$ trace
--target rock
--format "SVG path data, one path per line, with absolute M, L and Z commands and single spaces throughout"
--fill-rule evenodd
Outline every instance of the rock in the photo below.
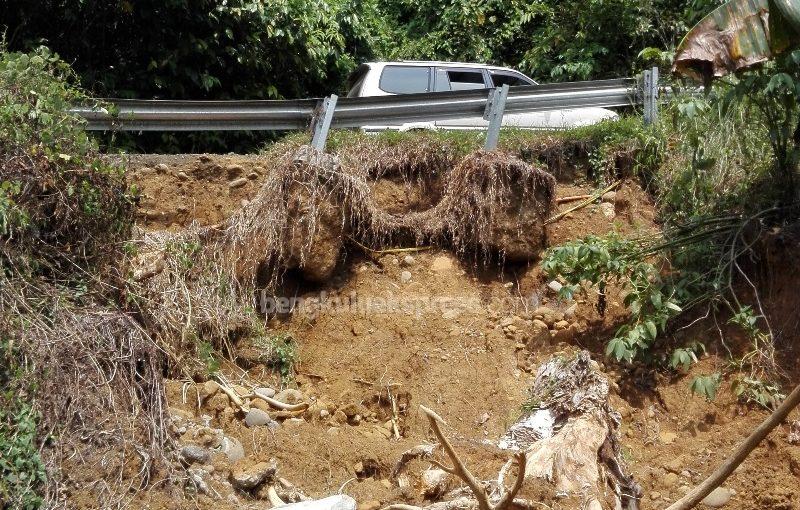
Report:
M 547 284 L 548 288 L 554 292 L 557 293 L 563 288 L 563 285 L 559 282 L 555 280 L 553 280 Z
M 671 488 L 677 484 L 679 480 L 679 476 L 673 472 L 669 472 L 664 476 L 662 480 L 662 484 L 664 487 Z
M 342 424 L 346 423 L 348 419 L 347 415 L 341 410 L 336 410 L 334 414 L 333 413 L 333 418 L 337 423 Z
M 247 184 L 248 180 L 248 179 L 243 177 L 230 181 L 228 184 L 231 189 L 234 189 L 239 188 Z
M 604 216 L 610 219 L 614 218 L 616 214 L 615 212 L 615 208 L 614 204 L 606 202 L 600 203 L 600 209 Z
M 443 256 L 436 256 L 432 262 L 430 268 L 433 271 L 438 273 L 452 271 L 453 269 L 453 265 L 452 261 L 449 257 Z
M 245 457 L 244 450 L 240 441 L 234 438 L 230 438 L 226 436 L 222 438 L 221 449 L 222 453 L 226 456 L 229 462 L 234 463 Z
M 251 180 L 256 180 L 259 176 L 259 174 L 255 172 L 250 172 L 247 177 Z
M 216 448 L 220 446 L 224 437 L 224 434 L 222 430 L 204 426 L 194 430 L 192 436 L 194 443 L 210 448 Z
M 187 470 L 187 474 L 190 481 L 195 487 L 199 493 L 204 494 L 210 494 L 209 486 L 205 480 L 205 478 L 208 474 L 207 472 L 199 468 L 191 468 Z
M 577 309 L 577 303 L 573 303 L 572 305 L 567 308 L 564 312 L 564 317 L 567 318 L 573 318 Z
M 568 321 L 562 320 L 558 321 L 553 324 L 554 329 L 558 330 L 562 330 L 568 328 L 570 324 L 569 323 Z
M 197 464 L 204 464 L 208 463 L 210 456 L 209 451 L 205 448 L 195 445 L 186 445 L 181 448 L 180 453 L 180 458 L 189 464 L 199 463 Z
M 253 408 L 258 409 L 264 412 L 269 413 L 275 411 L 265 400 L 258 398 L 253 398 L 249 403 L 250 407 Z
M 305 397 L 301 391 L 294 389 L 288 388 L 281 391 L 274 396 L 274 399 L 284 403 L 290 404 L 294 404 L 301 403 L 305 401 Z
M 659 492 L 655 491 L 654 491 L 650 493 L 650 499 L 653 500 L 657 500 L 661 498 L 661 494 Z
M 162 174 L 167 173 L 169 169 L 167 165 L 163 163 L 161 163 L 154 166 L 157 173 Z
M 412 278 L 412 274 L 408 271 L 402 271 L 400 277 L 400 279 L 401 283 L 405 284 L 410 282 Z
M 411 255 L 407 255 L 402 259 L 401 263 L 404 267 L 408 267 L 413 266 L 416 262 L 415 258 Z
M 445 493 L 448 489 L 449 474 L 441 469 L 427 469 L 422 474 L 422 492 L 424 497 L 436 499 Z
M 198 158 L 201 163 L 208 163 L 213 158 L 207 154 L 201 154 Z
M 349 496 L 345 495 L 337 495 L 318 500 L 312 500 L 289 504 L 279 507 L 283 510 L 357 510 L 357 504 L 355 500 Z
M 267 387 L 260 387 L 254 389 L 254 394 L 264 396 L 268 398 L 272 398 L 276 396 L 276 392 L 273 388 Z
M 660 435 L 660 440 L 662 444 L 668 445 L 674 443 L 678 436 L 674 433 L 672 432 L 661 432 Z
M 505 328 L 513 324 L 515 318 L 511 317 L 506 317 L 500 321 L 500 326 L 504 328 Z
M 684 468 L 684 462 L 679 458 L 674 458 L 668 462 L 663 466 L 665 470 L 677 474 L 681 472 Z
M 257 408 L 251 408 L 247 414 L 245 418 L 245 424 L 250 428 L 259 426 L 270 425 L 270 423 L 274 421 L 267 412 Z
M 351 420 L 358 416 L 363 416 L 367 410 L 362 405 L 354 403 L 350 403 L 338 409 L 337 413 L 342 412 L 346 417 L 346 419 Z
M 534 318 L 527 341 L 527 348 L 532 351 L 542 348 L 550 344 L 551 340 L 549 329 L 546 323 Z
M 358 510 L 378 510 L 382 507 L 380 501 L 374 500 L 369 500 L 358 504 Z
M 608 191 L 602 195 L 601 199 L 603 202 L 614 203 L 616 199 L 616 195 L 617 195 L 615 191 Z
M 735 490 L 722 487 L 718 487 L 702 500 L 702 504 L 714 508 L 719 508 L 728 503 L 731 498 L 735 494 Z
M 533 313 L 534 318 L 538 318 L 542 321 L 549 327 L 555 323 L 559 321 L 563 320 L 563 314 L 545 306 L 541 306 L 536 309 Z
M 237 179 L 238 177 L 242 176 L 244 172 L 244 168 L 242 166 L 233 164 L 235 165 L 230 165 L 226 167 L 227 176 L 229 180 Z
M 262 483 L 269 477 L 273 477 L 277 470 L 277 462 L 273 458 L 268 462 L 259 462 L 251 465 L 248 461 L 239 461 L 233 467 L 230 476 L 231 484 L 236 488 L 242 490 L 249 490 L 253 489 Z
M 209 398 L 213 396 L 219 391 L 220 387 L 218 383 L 214 381 L 209 380 L 203 384 L 199 391 L 200 400 L 203 402 Z
M 177 176 L 180 180 L 185 181 L 189 179 L 189 177 L 185 172 L 181 171 L 177 173 Z

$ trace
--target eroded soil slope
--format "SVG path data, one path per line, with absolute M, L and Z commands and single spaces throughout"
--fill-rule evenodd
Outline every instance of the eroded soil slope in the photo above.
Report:
M 418 409 L 420 403 L 437 411 L 448 423 L 447 430 L 469 465 L 480 478 L 494 478 L 507 455 L 488 442 L 496 441 L 522 412 L 533 371 L 552 354 L 588 349 L 602 362 L 604 342 L 624 317 L 619 295 L 612 292 L 607 313 L 600 318 L 593 298 L 561 303 L 536 264 L 480 268 L 439 249 L 374 253 L 350 245 L 332 280 L 316 286 L 287 274 L 286 296 L 302 298 L 294 312 L 270 321 L 269 330 L 290 333 L 299 343 L 299 360 L 293 382 L 281 381 L 272 368 L 261 364 L 259 346 L 245 340 L 234 346 L 236 363 L 223 365 L 223 374 L 246 395 L 255 387 L 298 390 L 284 392 L 281 399 L 312 402 L 305 412 L 273 415 L 268 423 L 249 427 L 237 405 L 212 382 L 175 380 L 168 383 L 169 409 L 178 443 L 203 447 L 197 458 L 190 458 L 190 487 L 197 487 L 197 499 L 187 498 L 185 485 L 156 487 L 142 497 L 142 505 L 151 508 L 271 508 L 264 488 L 244 489 L 238 478 L 276 460 L 279 475 L 313 498 L 340 492 L 354 496 L 361 510 L 374 510 L 394 501 L 418 504 L 424 501 L 422 473 L 430 465 L 414 460 L 399 483 L 391 474 L 403 451 L 434 439 Z M 725 383 L 715 403 L 691 395 L 688 384 L 694 375 L 712 372 L 725 361 L 714 323 L 701 322 L 690 331 L 705 341 L 710 353 L 687 373 L 671 377 L 641 368 L 603 367 L 613 382 L 613 403 L 621 413 L 625 457 L 645 493 L 642 508 L 664 508 L 705 477 L 767 415 L 764 411 L 738 405 Z M 137 156 L 130 161 L 132 181 L 140 187 L 139 225 L 148 230 L 185 228 L 193 220 L 205 225 L 218 223 L 254 194 L 270 163 L 257 156 Z M 800 508 L 800 446 L 788 444 L 786 427 L 779 427 L 724 484 L 735 491 L 725 509 Z M 612 194 L 548 227 L 549 245 L 614 229 L 624 234 L 655 228 L 653 204 L 635 181 L 626 181 Z M 558 183 L 558 197 L 593 193 L 594 187 L 580 180 Z M 394 201 L 419 201 L 411 192 L 392 186 Z M 563 506 L 556 500 L 545 502 L 555 509 Z M 450 479 L 446 490 L 459 485 Z

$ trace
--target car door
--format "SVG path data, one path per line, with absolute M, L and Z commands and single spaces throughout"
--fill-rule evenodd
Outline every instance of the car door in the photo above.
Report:
M 460 67 L 436 67 L 434 74 L 434 91 L 452 91 L 482 89 L 489 88 L 489 77 L 485 70 L 480 68 Z M 485 129 L 489 123 L 481 117 L 466 117 L 454 119 L 436 121 L 434 125 L 446 129 Z

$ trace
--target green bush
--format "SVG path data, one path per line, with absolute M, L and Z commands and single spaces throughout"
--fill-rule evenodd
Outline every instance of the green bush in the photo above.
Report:
M 79 102 L 89 102 L 87 96 L 74 85 L 75 77 L 67 64 L 44 47 L 30 53 L 9 53 L 0 48 L 0 240 L 0 263 L 28 272 L 55 271 L 75 272 L 75 265 L 85 268 L 109 261 L 117 250 L 116 245 L 127 236 L 132 223 L 133 197 L 127 190 L 122 169 L 107 164 L 99 155 L 96 144 L 84 131 L 82 120 L 68 111 Z
M 42 501 L 40 494 L 45 478 L 45 468 L 38 451 L 37 428 L 39 415 L 25 398 L 30 396 L 30 389 L 25 385 L 27 368 L 20 366 L 18 354 L 10 341 L 0 336 L 0 507 L 24 510 L 34 510 L 41 507 Z

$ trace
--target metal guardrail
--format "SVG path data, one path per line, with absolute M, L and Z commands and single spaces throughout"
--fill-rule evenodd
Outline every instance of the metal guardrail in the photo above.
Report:
M 108 111 L 89 108 L 75 108 L 74 112 L 87 119 L 87 130 L 157 131 L 234 130 L 290 130 L 307 128 L 322 99 L 300 100 L 248 101 L 105 100 L 117 111 L 112 115 Z M 330 128 L 347 128 L 371 125 L 396 125 L 412 122 L 443 120 L 484 115 L 491 88 L 471 91 L 443 92 L 359 98 L 338 98 Z M 509 90 L 505 108 L 506 113 L 531 112 L 575 108 L 627 106 L 641 102 L 641 94 L 634 79 L 622 79 L 545 85 L 514 87 Z
M 71 110 L 87 120 L 86 130 L 151 131 L 292 130 L 312 128 L 312 148 L 323 151 L 329 129 L 403 125 L 480 116 L 489 121 L 485 149 L 496 148 L 504 113 L 522 113 L 594 107 L 617 107 L 644 104 L 645 124 L 654 123 L 657 115 L 658 85 L 658 69 L 644 72 L 643 84 L 634 79 L 603 80 L 516 87 L 510 88 L 506 85 L 494 89 L 352 98 L 339 98 L 335 95 L 320 99 L 247 101 L 105 100 L 112 105 L 113 114 L 104 109 L 81 107 Z

